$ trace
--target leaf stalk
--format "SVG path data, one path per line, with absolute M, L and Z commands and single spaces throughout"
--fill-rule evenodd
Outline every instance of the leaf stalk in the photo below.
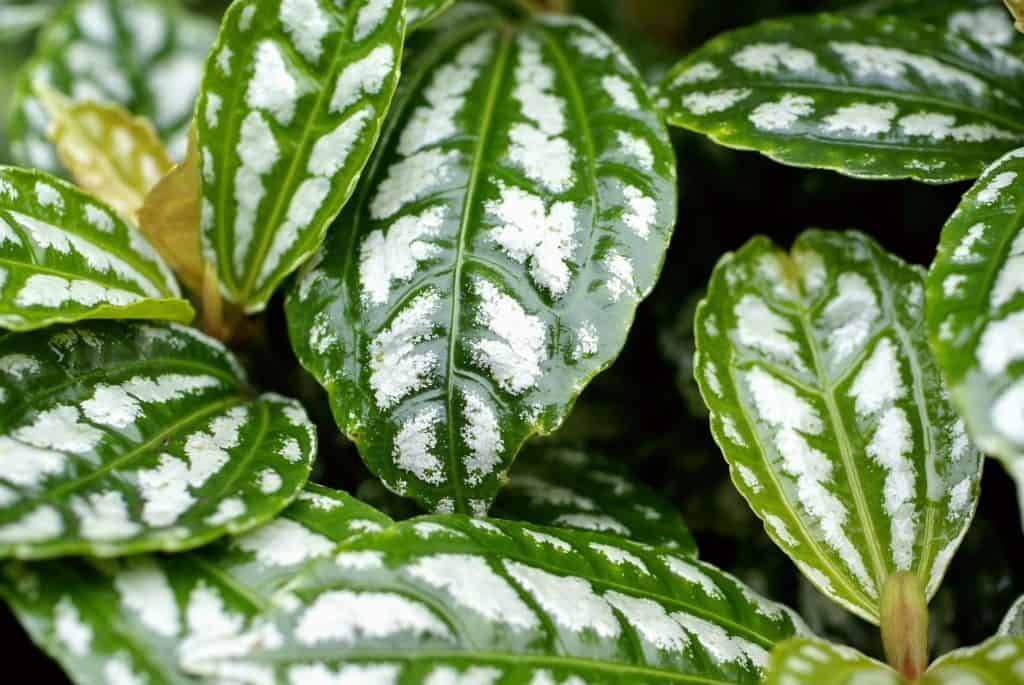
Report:
M 921 581 L 914 573 L 900 572 L 890 576 L 886 582 L 881 598 L 880 609 L 882 641 L 888 663 L 907 680 L 916 682 L 925 672 L 928 665 L 928 613 L 927 600 Z

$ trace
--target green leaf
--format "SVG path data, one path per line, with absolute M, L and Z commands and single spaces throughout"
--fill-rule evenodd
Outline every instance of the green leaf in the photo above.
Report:
M 697 547 L 683 519 L 672 505 L 642 482 L 631 477 L 627 469 L 611 459 L 587 450 L 539 444 L 526 447 L 517 458 L 508 483 L 499 495 L 489 514 L 494 517 L 551 526 L 599 532 L 696 556 Z
M 799 238 L 789 256 L 760 236 L 720 261 L 696 318 L 698 359 L 695 372 L 710 413 L 713 433 L 731 467 L 734 483 L 766 525 L 767 532 L 824 594 L 877 625 L 881 589 L 891 573 L 912 570 L 932 597 L 976 510 L 982 461 L 950 404 L 924 337 L 924 270 L 905 264 L 863 234 L 808 231 Z
M 587 533 L 447 515 L 413 520 L 346 543 L 334 560 L 315 562 L 278 599 L 277 608 L 245 636 L 209 641 L 204 654 L 192 654 L 184 665 L 190 672 L 254 685 L 272 682 L 368 682 L 372 676 L 389 683 L 479 682 L 552 683 L 760 683 L 761 669 L 773 644 L 804 630 L 795 613 L 761 598 L 739 582 L 711 566 L 662 551 Z
M 423 27 L 443 13 L 453 4 L 454 0 L 407 0 L 407 21 L 409 34 Z
M 1011 607 L 1002 621 L 998 631 L 998 635 L 1003 636 L 1024 636 L 1024 596 L 1021 596 Z
M 542 15 L 517 23 L 471 3 L 462 5 L 440 21 L 448 30 L 426 32 L 416 42 L 386 130 L 360 187 L 286 302 L 292 344 L 303 365 L 328 389 L 339 426 L 356 442 L 366 463 L 393 491 L 416 498 L 432 510 L 486 513 L 516 453 L 529 435 L 556 430 L 587 383 L 616 357 L 623 345 L 637 305 L 657 280 L 676 215 L 675 158 L 664 126 L 652 109 L 640 77 L 615 45 L 586 20 Z
M 976 41 L 990 47 L 1005 49 L 1020 55 L 1024 52 L 1024 39 L 1015 28 L 1013 19 L 1002 0 L 874 0 L 855 7 L 850 11 L 868 15 L 890 15 L 913 19 L 963 34 Z
M 216 265 L 224 295 L 251 313 L 262 311 L 278 285 L 321 245 L 328 227 L 348 199 L 375 144 L 399 76 L 404 36 L 404 0 L 358 0 L 340 5 L 330 0 L 245 0 L 234 4 L 226 13 L 218 39 L 207 62 L 198 109 L 197 123 L 203 166 L 202 236 L 206 259 Z
M 344 493 L 309 484 L 280 518 L 244 535 L 226 539 L 197 551 L 172 556 L 156 555 L 113 561 L 64 560 L 32 564 L 8 563 L 3 570 L 7 582 L 0 584 L 0 591 L 32 639 L 63 666 L 69 677 L 80 685 L 103 683 L 146 683 L 150 685 L 181 685 L 199 682 L 178 668 L 179 654 L 200 648 L 206 640 L 241 633 L 251 619 L 269 608 L 272 594 L 292 580 L 310 560 L 329 558 L 339 542 L 391 525 L 390 519 Z
M 195 547 L 227 534 L 243 532 L 268 521 L 292 501 L 307 480 L 316 449 L 316 432 L 299 403 L 271 394 L 252 399 L 237 360 L 223 346 L 190 328 L 98 321 L 91 324 L 0 338 L 0 556 L 39 558 L 76 554 L 112 556 L 157 550 L 178 551 Z
M 818 15 L 770 21 L 721 35 L 693 53 L 671 71 L 660 86 L 660 99 L 671 124 L 703 133 L 725 146 L 758 151 L 789 165 L 832 169 L 853 176 L 876 179 L 911 178 L 936 184 L 976 177 L 988 163 L 1024 142 L 1024 100 L 1019 96 L 1024 62 L 1014 55 L 965 40 L 960 34 L 900 18 Z
M 92 318 L 147 318 L 189 322 L 195 314 L 190 304 L 181 298 L 180 289 L 168 267 L 143 236 L 108 207 L 63 181 L 39 172 L 0 166 L 0 327 L 24 331 L 59 323 Z
M 176 3 L 162 0 L 73 0 L 56 13 L 44 30 L 34 57 L 24 67 L 16 83 L 9 132 L 15 159 L 21 164 L 56 173 L 61 169 L 55 150 L 46 136 L 49 118 L 32 88 L 36 79 L 77 100 L 95 100 L 117 103 L 132 113 L 151 120 L 176 159 L 184 158 L 203 61 L 217 30 L 210 20 L 181 12 Z

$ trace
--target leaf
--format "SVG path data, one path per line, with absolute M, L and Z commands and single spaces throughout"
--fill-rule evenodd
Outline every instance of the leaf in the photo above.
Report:
M 8 42 L 16 40 L 36 29 L 53 13 L 55 8 L 51 5 L 46 3 L 33 3 L 23 6 L 6 6 L 0 7 L 0 41 Z
M 13 156 L 20 164 L 56 173 L 61 170 L 55 151 L 46 134 L 50 119 L 33 91 L 33 84 L 39 81 L 76 100 L 91 100 L 118 104 L 131 113 L 152 121 L 175 159 L 183 159 L 204 59 L 217 31 L 211 20 L 182 12 L 175 2 L 160 0 L 75 0 L 66 3 L 52 18 L 41 35 L 36 53 L 23 69 L 15 85 L 9 132 Z
M 404 38 L 404 0 L 357 0 L 340 6 L 328 0 L 246 0 L 234 3 L 223 19 L 222 30 L 207 62 L 196 116 L 203 168 L 202 233 L 205 258 L 216 265 L 225 295 L 251 313 L 261 312 L 278 285 L 321 245 L 328 227 L 349 198 L 375 144 L 398 79 Z
M 1002 0 L 876 0 L 854 7 L 850 11 L 868 15 L 891 15 L 923 21 L 934 26 L 961 33 L 978 42 L 990 47 L 1006 49 L 1018 55 L 1024 54 L 1024 38 L 1017 33 L 1011 16 Z
M 549 433 L 558 427 L 587 383 L 616 357 L 623 345 L 638 302 L 648 295 L 659 273 L 676 214 L 675 158 L 664 126 L 652 110 L 641 79 L 617 47 L 586 20 L 542 15 L 513 24 L 496 12 L 468 2 L 440 21 L 450 29 L 425 33 L 407 61 L 408 69 L 380 144 L 357 193 L 285 302 L 292 342 L 301 363 L 328 389 L 339 426 L 357 443 L 365 463 L 393 491 L 415 498 L 431 510 L 485 513 L 521 445 L 533 432 Z
M 896 571 L 914 571 L 932 598 L 973 516 L 979 489 L 981 457 L 965 436 L 964 427 L 950 405 L 924 336 L 924 271 L 901 262 L 864 234 L 809 231 L 799 238 L 789 256 L 760 236 L 720 261 L 696 318 L 698 360 L 695 373 L 711 415 L 712 431 L 731 468 L 734 483 L 766 525 L 767 532 L 823 594 L 877 625 L 880 594 L 887 578 Z
M 446 515 L 399 523 L 382 533 L 357 538 L 345 544 L 335 559 L 315 562 L 278 598 L 277 607 L 247 635 L 209 641 L 203 653 L 187 654 L 183 664 L 191 673 L 253 684 L 275 682 L 380 682 L 651 683 L 760 683 L 760 668 L 773 644 L 803 630 L 801 620 L 788 609 L 768 601 L 710 565 L 641 546 L 586 533 Z
M 194 315 L 191 305 L 181 298 L 181 292 L 170 270 L 146 240 L 110 209 L 79 190 L 51 176 L 39 172 L 0 166 L 0 327 L 21 331 L 90 318 L 148 318 L 190 322 Z
M 234 356 L 219 344 L 192 329 L 176 326 L 106 322 L 0 338 L 0 557 L 41 558 L 84 553 L 104 557 L 158 550 L 178 551 L 202 545 L 228 533 L 240 533 L 266 522 L 291 502 L 307 480 L 316 449 L 316 431 L 299 403 L 276 395 L 249 396 L 243 371 Z
M 1001 623 L 998 632 L 998 636 L 1012 636 L 1019 637 L 1024 636 L 1024 595 L 1013 604 Z
M 77 186 L 108 204 L 123 217 L 134 223 L 149 191 L 175 165 L 148 120 L 132 116 L 119 106 L 88 101 L 76 103 L 44 85 L 44 92 L 38 94 L 51 119 L 49 135 L 64 166 L 70 170 Z
M 411 33 L 423 27 L 442 14 L 453 4 L 454 0 L 407 0 L 407 18 L 408 32 Z
M 988 163 L 1024 142 L 1024 102 L 1019 95 L 1024 62 L 1016 56 L 963 39 L 960 34 L 900 18 L 818 15 L 770 21 L 721 35 L 693 53 L 671 71 L 660 86 L 661 101 L 671 124 L 703 133 L 725 146 L 759 151 L 784 164 L 836 170 L 852 176 L 874 179 L 911 178 L 936 184 L 976 177 Z
M 511 472 L 509 481 L 498 497 L 490 513 L 494 517 L 558 527 L 599 532 L 695 556 L 698 549 L 683 519 L 672 505 L 642 482 L 631 477 L 627 470 L 614 461 L 587 450 L 551 445 L 531 445 L 524 449 Z
M 1024 655 L 1024 641 L 1017 638 L 994 638 L 976 647 L 960 649 L 949 653 L 937 660 L 919 680 L 911 682 L 900 677 L 898 673 L 886 665 L 869 658 L 852 649 L 815 639 L 795 638 L 778 645 L 774 650 L 765 685 L 1016 685 L 1024 683 L 1018 660 Z
M 0 584 L 0 591 L 32 639 L 62 665 L 69 677 L 79 684 L 146 682 L 150 685 L 167 685 L 199 682 L 179 669 L 177 654 L 201 647 L 205 641 L 243 631 L 250 619 L 269 608 L 271 595 L 292 580 L 311 559 L 330 558 L 337 543 L 391 524 L 388 518 L 344 493 L 309 484 L 280 518 L 244 535 L 226 539 L 196 551 L 172 556 L 154 555 L 115 561 L 64 560 L 31 564 L 9 563 L 3 570 L 8 582 Z

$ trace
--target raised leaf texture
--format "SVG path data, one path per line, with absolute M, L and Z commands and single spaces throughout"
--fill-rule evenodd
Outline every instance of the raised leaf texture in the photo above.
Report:
M 202 233 L 205 258 L 215 264 L 224 294 L 251 313 L 261 311 L 280 282 L 307 259 L 320 245 L 330 224 L 350 196 L 375 143 L 395 88 L 400 68 L 404 31 L 404 0 L 247 0 L 235 3 L 225 15 L 220 35 L 207 62 L 197 119 L 203 174 Z
M 274 682 L 373 682 L 390 685 L 421 683 L 687 683 L 758 683 L 772 645 L 804 629 L 791 611 L 763 599 L 731 577 L 706 564 L 600 535 L 450 515 L 410 520 L 381 533 L 346 542 L 334 560 L 316 562 L 278 598 L 278 608 L 246 636 L 210 641 L 206 653 L 184 664 L 190 672 L 255 684 Z
M 713 433 L 731 467 L 734 483 L 764 523 L 768 533 L 823 593 L 868 620 L 877 623 L 880 594 L 887 577 L 896 570 L 917 573 L 931 598 L 974 515 L 982 463 L 947 398 L 924 334 L 924 271 L 900 261 L 863 234 L 810 231 L 799 237 L 789 256 L 761 237 L 720 260 L 696 319 L 698 359 L 695 372 L 710 413 Z
M 194 314 L 191 305 L 183 299 L 172 273 L 150 244 L 110 208 L 72 186 L 44 173 L 0 166 L 0 328 L 24 330 L 92 318 L 140 318 L 190 321 Z
M 355 440 L 367 465 L 393 491 L 413 497 L 432 509 L 486 512 L 520 446 L 531 433 L 556 430 L 587 382 L 613 360 L 623 345 L 638 302 L 649 293 L 658 275 L 676 215 L 675 160 L 664 126 L 653 111 L 641 79 L 618 48 L 586 20 L 543 15 L 516 25 L 491 11 L 466 3 L 439 20 L 446 30 L 425 33 L 408 59 L 402 86 L 381 142 L 355 197 L 335 224 L 321 252 L 310 263 L 286 302 L 292 344 L 304 366 L 328 389 L 339 426 Z
M 179 668 L 179 659 L 204 647 L 206 640 L 241 633 L 251 619 L 269 608 L 272 594 L 294 578 L 311 559 L 330 558 L 336 546 L 347 539 L 391 525 L 388 518 L 346 494 L 309 484 L 281 517 L 244 535 L 225 539 L 202 549 L 177 555 L 141 556 L 118 562 L 56 561 L 33 564 L 9 563 L 1 572 L 0 591 L 34 641 L 61 664 L 70 678 L 80 685 L 112 684 L 181 685 L 198 682 Z
M 588 450 L 550 445 L 527 446 L 518 457 L 511 471 L 508 484 L 503 488 L 490 512 L 490 516 L 536 524 L 599 532 L 696 556 L 696 544 L 681 516 L 673 506 L 641 481 L 630 476 L 625 468 L 613 460 Z
M 185 14 L 171 0 L 75 0 L 66 3 L 53 17 L 42 34 L 35 56 L 26 64 L 16 84 L 9 133 L 13 155 L 20 164 L 54 172 L 61 170 L 57 155 L 46 134 L 49 118 L 32 85 L 37 80 L 75 99 L 115 103 L 153 123 L 176 159 L 183 159 L 205 55 L 217 32 L 211 20 Z
M 1019 55 L 1024 53 L 1024 37 L 1015 29 L 1013 19 L 1002 0 L 873 0 L 854 7 L 850 11 L 872 15 L 891 15 L 918 20 L 959 33 L 987 46 L 1008 50 Z
M 667 75 L 660 88 L 660 99 L 671 123 L 702 133 L 727 146 L 758 151 L 786 164 L 831 169 L 862 178 L 910 178 L 936 183 L 977 177 L 987 164 L 1024 141 L 1024 103 L 1018 85 L 1024 74 L 1024 61 L 1012 54 L 964 39 L 960 33 L 900 18 L 821 15 L 769 21 L 719 36 L 686 58 Z
M 237 360 L 218 343 L 185 326 L 97 322 L 21 335 L 9 334 L 0 340 L 0 556 L 37 558 L 76 554 L 112 556 L 155 550 L 179 551 L 255 527 L 277 514 L 296 496 L 307 479 L 316 449 L 315 429 L 298 403 L 269 393 L 252 400 Z

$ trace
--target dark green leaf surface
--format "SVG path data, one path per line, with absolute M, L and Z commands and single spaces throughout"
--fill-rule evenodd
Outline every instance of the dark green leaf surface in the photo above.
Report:
M 375 144 L 399 76 L 405 25 L 404 0 L 354 0 L 340 4 L 331 0 L 246 0 L 234 3 L 224 17 L 221 32 L 206 64 L 196 118 L 203 169 L 202 230 L 204 256 L 216 265 L 223 293 L 251 313 L 262 311 L 276 287 L 320 246 L 328 227 L 348 199 Z
M 798 239 L 790 256 L 760 236 L 720 261 L 696 318 L 698 360 L 695 372 L 710 413 L 713 433 L 731 467 L 734 483 L 766 525 L 767 532 L 823 593 L 867 620 L 877 623 L 881 589 L 891 572 L 912 570 L 932 597 L 974 514 L 979 490 L 981 460 L 948 400 L 927 343 L 924 327 L 924 272 L 889 254 L 864 234 L 809 231 Z
M 195 654 L 184 664 L 191 672 L 248 683 L 378 682 L 399 685 L 464 682 L 494 685 L 520 683 L 703 683 L 760 684 L 762 667 L 773 644 L 804 630 L 794 613 L 755 595 L 749 588 L 711 566 L 665 552 L 586 533 L 449 515 L 412 520 L 345 544 L 335 559 L 313 563 L 280 597 L 266 620 L 244 636 L 209 641 L 204 654 Z
M 401 88 L 381 142 L 355 197 L 335 224 L 323 249 L 311 262 L 286 303 L 292 344 L 304 366 L 329 390 L 337 423 L 358 445 L 366 463 L 393 491 L 416 498 L 432 510 L 486 512 L 519 448 L 530 434 L 556 430 L 589 380 L 613 360 L 622 347 L 638 302 L 649 293 L 658 275 L 676 215 L 675 160 L 664 126 L 653 111 L 641 80 L 618 48 L 587 21 L 547 15 L 512 24 L 498 13 L 468 3 L 452 10 L 436 24 L 444 29 L 424 32 L 409 57 Z
M 541 444 L 527 446 L 518 457 L 511 471 L 508 484 L 503 488 L 490 512 L 491 516 L 543 525 L 598 532 L 695 556 L 697 552 L 696 544 L 680 514 L 671 504 L 644 483 L 631 477 L 626 469 L 614 460 L 583 449 Z
M 1015 29 L 1013 19 L 1002 0 L 874 0 L 862 4 L 851 11 L 867 15 L 891 15 L 917 20 L 964 35 L 989 47 L 1005 49 L 1019 55 L 1024 53 L 1024 36 Z
M 279 518 L 245 535 L 226 539 L 197 551 L 176 555 L 144 556 L 122 561 L 56 561 L 31 564 L 9 563 L 3 570 L 0 591 L 34 641 L 61 664 L 72 681 L 81 685 L 145 683 L 149 685 L 181 685 L 201 682 L 179 669 L 179 659 L 202 647 L 208 639 L 220 639 L 243 632 L 251 618 L 270 608 L 271 595 L 294 578 L 310 560 L 330 558 L 338 544 L 358 535 L 382 529 L 392 522 L 385 516 L 344 493 L 309 484 Z
M 453 4 L 454 0 L 407 0 L 407 15 L 406 19 L 409 33 L 418 30 L 443 13 Z
M 99 322 L 0 338 L 0 556 L 39 558 L 75 554 L 113 556 L 155 550 L 176 551 L 198 546 L 228 533 L 243 532 L 272 518 L 296 496 L 307 479 L 316 450 L 316 432 L 299 403 L 271 394 L 252 399 L 245 386 L 245 377 L 233 355 L 216 342 L 184 326 Z
M 144 237 L 110 208 L 72 186 L 44 173 L 0 166 L 0 329 L 29 330 L 59 323 L 94 318 L 141 318 L 174 320 L 187 323 L 195 316 L 191 306 L 182 296 L 172 272 Z
M 964 39 L 960 33 L 901 18 L 819 15 L 769 21 L 718 36 L 674 68 L 660 86 L 660 102 L 672 124 L 706 134 L 725 146 L 759 151 L 785 164 L 832 169 L 857 177 L 881 179 L 910 178 L 939 184 L 978 176 L 987 164 L 1024 141 L 1024 61 L 1009 53 Z
M 86 99 L 113 102 L 153 122 L 176 159 L 183 159 L 205 55 L 215 36 L 216 26 L 208 19 L 183 13 L 175 2 L 159 0 L 76 0 L 66 3 L 50 21 L 41 36 L 34 58 L 24 67 L 16 85 L 9 131 L 14 157 L 21 164 L 57 173 L 62 167 L 47 137 L 48 116 L 31 88 L 36 79 L 77 100 Z

